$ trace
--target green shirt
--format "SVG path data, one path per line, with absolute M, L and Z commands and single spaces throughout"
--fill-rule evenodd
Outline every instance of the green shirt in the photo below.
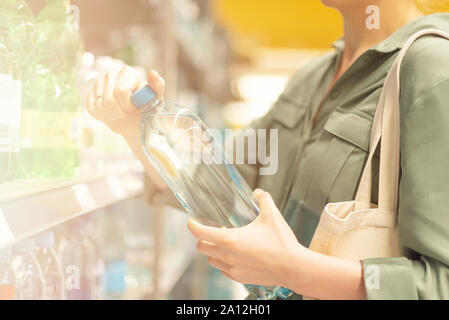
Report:
M 278 129 L 279 139 L 279 170 L 274 176 L 259 176 L 259 165 L 247 165 L 239 166 L 240 171 L 253 188 L 258 187 L 270 192 L 279 208 L 303 245 L 308 246 L 318 223 L 322 210 L 327 203 L 353 200 L 368 154 L 372 122 L 385 78 L 402 45 L 415 33 L 431 27 L 449 33 L 449 14 L 436 14 L 423 17 L 403 27 L 387 39 L 366 52 L 351 66 L 335 84 L 329 94 L 325 96 L 333 78 L 344 48 L 344 39 L 336 41 L 334 50 L 310 63 L 295 75 L 268 114 L 252 124 L 251 128 Z M 370 265 L 378 267 L 381 283 L 378 289 L 367 290 L 367 298 L 372 299 L 449 299 L 449 40 L 430 36 L 418 39 L 406 55 L 401 72 L 401 176 L 400 184 L 399 227 L 401 243 L 406 249 L 406 257 L 370 259 L 362 262 L 367 276 Z M 373 191 L 378 189 L 378 171 L 373 177 Z M 313 119 L 321 105 L 321 111 L 314 126 Z M 377 192 L 373 192 L 372 202 L 377 204 Z

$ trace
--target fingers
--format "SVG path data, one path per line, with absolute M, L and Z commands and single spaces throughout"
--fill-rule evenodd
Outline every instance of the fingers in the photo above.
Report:
M 197 243 L 197 248 L 198 252 L 209 257 L 213 257 L 214 258 L 219 259 L 223 256 L 220 249 L 216 244 L 209 242 L 201 240 Z
M 223 243 L 229 242 L 231 237 L 230 233 L 233 231 L 224 229 L 205 226 L 198 223 L 192 219 L 189 219 L 188 228 L 196 238 L 206 241 L 218 244 Z
M 113 71 L 105 75 L 104 84 L 103 102 L 103 106 L 107 111 L 111 120 L 117 120 L 122 119 L 126 116 L 123 110 L 119 101 L 115 98 L 114 93 L 117 83 L 119 72 L 117 71 Z
M 104 105 L 104 98 L 105 86 L 106 74 L 104 74 L 99 77 L 95 85 L 94 90 L 94 105 L 95 109 L 94 113 L 95 113 L 97 119 L 101 119 L 112 120 L 113 118 Z
M 87 97 L 87 110 L 90 115 L 95 118 L 96 118 L 95 105 L 95 92 L 92 88 Z
M 159 100 L 164 98 L 165 90 L 165 80 L 161 77 L 157 71 L 153 70 L 151 70 L 148 75 L 148 83 L 158 96 Z
M 224 272 L 230 272 L 232 268 L 232 266 L 225 263 L 219 259 L 213 258 L 214 257 L 209 257 L 208 259 L 208 263 L 215 268 L 220 270 Z
M 103 121 L 125 119 L 129 114 L 137 110 L 131 101 L 131 97 L 134 92 L 145 85 L 145 81 L 139 77 L 138 73 L 132 68 L 127 66 L 118 71 L 111 71 L 99 77 L 96 83 L 88 95 L 87 100 L 87 109 L 90 114 L 97 119 Z M 154 70 L 148 74 L 148 83 L 161 100 L 163 98 L 165 90 L 165 80 Z
M 87 100 L 87 109 L 90 114 L 99 120 L 118 120 L 126 118 L 128 114 L 136 111 L 136 109 L 131 102 L 131 96 L 133 92 L 145 85 L 145 81 L 139 77 L 138 73 L 132 67 L 124 67 L 120 70 L 114 70 L 103 75 L 98 78 L 94 86 L 88 95 Z
M 256 189 L 254 193 L 258 201 L 260 210 L 260 215 L 263 216 L 269 214 L 280 214 L 280 213 L 270 194 L 260 189 Z
M 145 84 L 143 80 L 138 77 L 137 72 L 132 68 L 127 66 L 122 68 L 118 76 L 117 82 L 114 90 L 113 94 L 118 103 L 121 107 L 123 112 L 128 113 L 132 112 L 136 110 L 135 106 L 131 103 L 131 97 L 133 93 Z

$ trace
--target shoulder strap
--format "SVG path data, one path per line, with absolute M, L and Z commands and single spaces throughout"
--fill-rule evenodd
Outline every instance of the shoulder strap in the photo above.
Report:
M 449 34 L 437 30 L 427 29 L 417 33 L 410 38 L 399 53 L 386 79 L 377 108 L 373 122 L 370 146 L 370 152 L 361 180 L 356 197 L 356 210 L 369 208 L 371 200 L 372 170 L 372 160 L 377 147 L 380 144 L 379 193 L 379 208 L 388 210 L 391 209 L 397 210 L 398 204 L 398 193 L 400 161 L 400 70 L 403 59 L 407 51 L 414 42 L 421 37 L 429 35 L 433 35 L 445 38 L 449 40 Z

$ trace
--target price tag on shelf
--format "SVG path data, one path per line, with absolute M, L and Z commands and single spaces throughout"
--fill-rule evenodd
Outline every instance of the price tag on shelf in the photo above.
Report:
M 88 188 L 86 184 L 80 184 L 72 186 L 72 189 L 75 195 L 82 210 L 87 211 L 94 209 L 96 204 L 90 193 Z
M 0 207 L 0 248 L 2 247 L 6 247 L 12 244 L 14 240 L 14 239 L 13 235 L 5 218 L 2 210 Z
M 107 179 L 108 184 L 110 189 L 112 193 L 116 198 L 121 199 L 125 197 L 126 193 L 124 188 L 120 180 L 117 176 L 109 176 Z

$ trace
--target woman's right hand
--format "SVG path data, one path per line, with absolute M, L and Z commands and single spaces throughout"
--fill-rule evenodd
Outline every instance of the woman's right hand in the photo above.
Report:
M 138 131 L 141 111 L 134 106 L 131 101 L 131 95 L 137 90 L 146 84 L 145 82 L 132 67 L 127 66 L 118 71 L 112 71 L 100 76 L 88 95 L 87 104 L 87 109 L 91 116 L 104 123 L 114 132 L 126 136 Z M 148 73 L 148 83 L 161 100 L 163 99 L 165 90 L 165 80 L 155 71 L 153 70 Z

